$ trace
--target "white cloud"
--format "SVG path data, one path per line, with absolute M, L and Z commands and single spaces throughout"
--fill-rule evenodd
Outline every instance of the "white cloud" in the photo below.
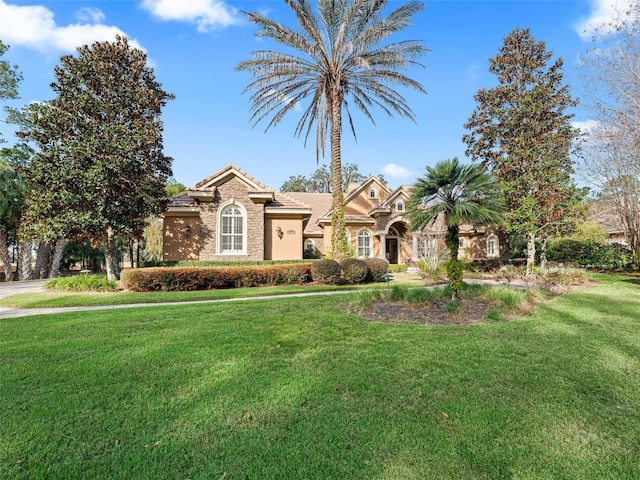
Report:
M 185 1 L 167 0 L 142 0 L 142 8 L 148 11 L 153 15 L 161 19 L 167 21 L 171 20 L 195 23 L 199 32 L 204 32 L 209 31 L 217 27 L 224 27 L 239 23 L 239 19 L 237 10 L 227 5 L 221 0 L 189 0 Z
M 609 35 L 615 30 L 615 26 L 627 17 L 631 6 L 634 0 L 592 0 L 592 9 L 589 17 L 578 22 L 574 27 L 577 33 L 585 40 L 590 38 L 594 35 Z
M 86 23 L 99 23 L 105 20 L 105 14 L 100 10 L 96 8 L 84 7 L 76 12 L 76 16 L 81 22 Z
M 2 32 L 2 39 L 5 43 L 15 47 L 20 46 L 43 52 L 72 52 L 79 46 L 97 41 L 113 41 L 116 35 L 127 36 L 124 32 L 117 27 L 96 23 L 104 20 L 104 15 L 99 9 L 81 9 L 78 13 L 79 23 L 64 26 L 56 25 L 53 12 L 47 8 L 39 5 L 27 6 L 12 5 L 0 0 L 0 32 Z M 130 46 L 141 48 L 136 41 L 130 39 Z
M 412 172 L 406 168 L 402 166 L 397 165 L 394 163 L 390 163 L 385 165 L 382 169 L 382 173 L 391 177 L 403 178 L 407 178 L 412 176 Z
M 586 136 L 590 136 L 595 132 L 601 129 L 601 125 L 599 121 L 591 119 L 583 121 L 574 121 L 571 123 L 572 127 L 579 129 L 582 135 Z

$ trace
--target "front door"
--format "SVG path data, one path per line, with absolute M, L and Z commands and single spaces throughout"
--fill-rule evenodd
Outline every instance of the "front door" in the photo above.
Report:
M 386 253 L 387 259 L 390 264 L 398 264 L 398 242 L 397 238 L 386 238 Z

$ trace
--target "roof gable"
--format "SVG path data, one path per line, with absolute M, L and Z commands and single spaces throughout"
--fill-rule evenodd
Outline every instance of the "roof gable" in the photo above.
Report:
M 229 164 L 219 171 L 201 181 L 193 187 L 191 187 L 187 190 L 192 191 L 211 190 L 225 183 L 234 177 L 236 178 L 246 185 L 248 190 L 253 191 L 273 192 L 273 190 L 263 184 L 233 164 Z

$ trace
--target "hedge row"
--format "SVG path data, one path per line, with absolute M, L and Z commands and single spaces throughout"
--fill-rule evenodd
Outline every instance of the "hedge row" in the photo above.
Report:
M 382 281 L 384 276 L 389 270 L 389 263 L 387 260 L 378 258 L 369 258 L 367 259 L 346 259 L 341 262 L 329 259 L 319 260 L 315 261 L 311 267 L 311 272 L 313 281 L 325 284 L 350 283 L 361 283 L 369 281 Z
M 187 260 L 171 261 L 167 260 L 157 261 L 144 261 L 139 263 L 139 268 L 168 267 L 210 267 L 233 266 L 254 266 L 277 265 L 304 264 L 310 264 L 310 259 L 303 259 L 301 260 L 231 260 L 227 261 L 221 260 Z
M 300 264 L 287 264 L 252 266 L 214 267 L 170 267 L 135 269 L 130 269 L 122 271 L 121 282 L 123 287 L 130 290 L 143 292 L 156 291 L 185 291 L 257 286 L 264 285 L 282 285 L 303 284 L 311 281 L 311 263 Z

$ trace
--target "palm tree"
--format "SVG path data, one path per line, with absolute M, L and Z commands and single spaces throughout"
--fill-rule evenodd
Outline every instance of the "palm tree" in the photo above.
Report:
M 295 130 L 296 137 L 304 134 L 305 144 L 315 125 L 316 159 L 325 153 L 326 136 L 328 130 L 331 150 L 332 216 L 332 255 L 339 259 L 347 247 L 343 206 L 344 198 L 341 182 L 341 140 L 343 113 L 347 115 L 348 122 L 355 138 L 354 123 L 350 113 L 348 99 L 373 123 L 372 108 L 379 107 L 390 116 L 398 115 L 415 121 L 413 113 L 404 97 L 388 85 L 401 85 L 425 93 L 423 85 L 398 72 L 412 65 L 421 65 L 414 60 L 428 52 L 421 41 L 412 40 L 384 43 L 389 36 L 411 25 L 413 16 L 425 7 L 420 1 L 410 1 L 396 8 L 386 18 L 382 14 L 389 0 L 317 0 L 317 10 L 313 9 L 309 0 L 284 0 L 296 16 L 300 29 L 296 31 L 259 13 L 245 13 L 248 20 L 258 26 L 256 36 L 271 38 L 288 49 L 287 53 L 268 50 L 254 51 L 251 59 L 238 64 L 237 70 L 251 72 L 253 79 L 244 92 L 252 91 L 251 119 L 254 125 L 269 118 L 265 131 L 279 123 L 287 113 L 308 101 Z
M 502 223 L 502 214 L 505 208 L 504 198 L 501 194 L 499 184 L 488 172 L 485 168 L 478 164 L 462 165 L 456 157 L 439 162 L 433 167 L 427 167 L 425 176 L 418 179 L 411 191 L 411 195 L 407 204 L 407 215 L 413 231 L 421 229 L 428 224 L 442 217 L 447 229 L 445 241 L 452 257 L 447 269 L 449 283 L 452 287 L 453 297 L 457 297 L 462 280 L 462 270 L 457 258 L 459 241 L 458 237 L 460 226 L 464 224 L 478 225 L 497 224 Z

